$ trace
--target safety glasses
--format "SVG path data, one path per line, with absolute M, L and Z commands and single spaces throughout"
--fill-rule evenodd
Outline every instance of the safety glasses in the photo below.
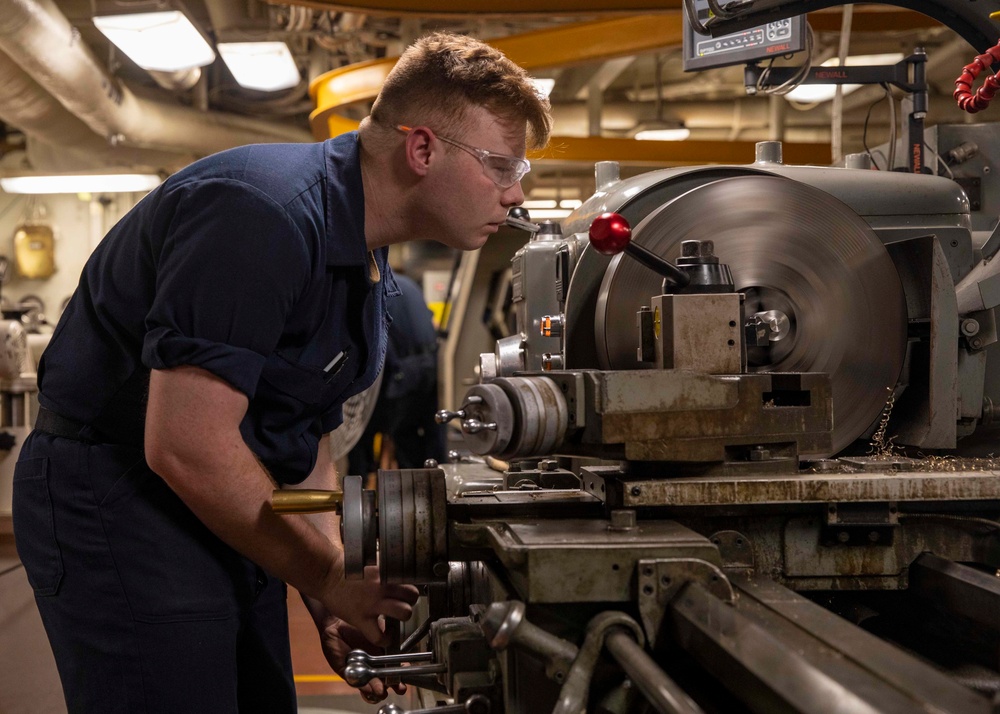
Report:
M 521 180 L 530 170 L 530 162 L 526 159 L 498 153 L 475 147 L 453 139 L 434 133 L 437 138 L 469 153 L 476 157 L 482 165 L 484 174 L 501 188 L 509 188 Z M 412 131 L 412 127 L 397 125 L 397 129 L 406 133 Z

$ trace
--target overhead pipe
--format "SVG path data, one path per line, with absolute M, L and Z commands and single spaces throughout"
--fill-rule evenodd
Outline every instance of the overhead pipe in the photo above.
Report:
M 250 3 L 246 0 L 206 0 L 205 5 L 212 32 L 217 42 L 234 42 L 267 40 L 270 29 L 267 14 L 251 16 L 249 12 Z M 303 11 L 302 16 L 310 19 L 317 11 L 307 8 L 296 8 Z M 289 26 L 289 31 L 310 29 L 308 27 L 298 28 Z M 295 8 L 288 7 L 289 12 Z
M 202 155 L 245 144 L 279 142 L 306 142 L 311 140 L 308 133 L 297 129 L 229 114 L 201 112 L 185 107 L 159 103 L 138 97 L 107 74 L 82 41 L 80 36 L 51 0 L 4 0 L 4 12 L 0 17 L 0 47 L 67 109 L 77 116 L 95 132 L 113 144 L 125 144 L 146 148 L 180 149 Z
M 201 79 L 202 75 L 201 68 L 196 67 L 185 70 L 173 71 L 165 71 L 147 70 L 148 73 L 157 84 L 168 91 L 180 92 L 189 90 L 195 86 Z
M 176 153 L 146 150 L 111 145 L 68 111 L 4 53 L 0 52 L 0 120 L 22 132 L 28 139 L 29 154 L 33 168 L 54 171 L 67 171 L 86 166 L 88 162 L 106 167 L 139 167 L 150 170 L 173 170 L 191 162 L 193 156 Z
M 25 155 L 28 169 L 35 173 L 86 173 L 96 171 L 171 174 L 193 162 L 198 157 L 194 155 L 174 154 L 152 150 L 121 146 L 106 146 L 103 151 L 83 150 L 63 144 L 55 144 L 28 136 L 25 147 Z M 10 170 L 16 167 L 7 166 Z

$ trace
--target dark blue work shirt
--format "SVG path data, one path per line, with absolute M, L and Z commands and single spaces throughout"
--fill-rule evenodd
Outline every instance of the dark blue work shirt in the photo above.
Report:
M 113 443 L 141 444 L 150 370 L 192 365 L 218 376 L 249 397 L 249 409 L 240 427 L 244 440 L 279 482 L 300 482 L 314 467 L 319 438 L 341 424 L 343 400 L 373 383 L 386 352 L 386 296 L 398 294 L 384 248 L 368 253 L 364 233 L 364 202 L 357 133 L 349 133 L 322 143 L 245 146 L 207 157 L 173 175 L 132 209 L 107 235 L 84 267 L 80 283 L 41 359 L 39 403 L 65 417 L 89 425 L 83 436 Z

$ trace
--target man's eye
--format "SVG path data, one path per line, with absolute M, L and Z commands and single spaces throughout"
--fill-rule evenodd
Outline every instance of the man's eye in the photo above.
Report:
M 508 158 L 492 155 L 487 157 L 486 163 L 490 170 L 503 174 L 505 173 L 509 173 L 512 169 L 513 162 Z

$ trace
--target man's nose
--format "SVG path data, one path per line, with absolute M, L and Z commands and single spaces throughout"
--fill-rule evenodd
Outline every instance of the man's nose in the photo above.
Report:
M 524 195 L 520 180 L 511 186 L 504 189 L 501 195 L 501 204 L 506 208 L 519 205 L 524 202 Z

